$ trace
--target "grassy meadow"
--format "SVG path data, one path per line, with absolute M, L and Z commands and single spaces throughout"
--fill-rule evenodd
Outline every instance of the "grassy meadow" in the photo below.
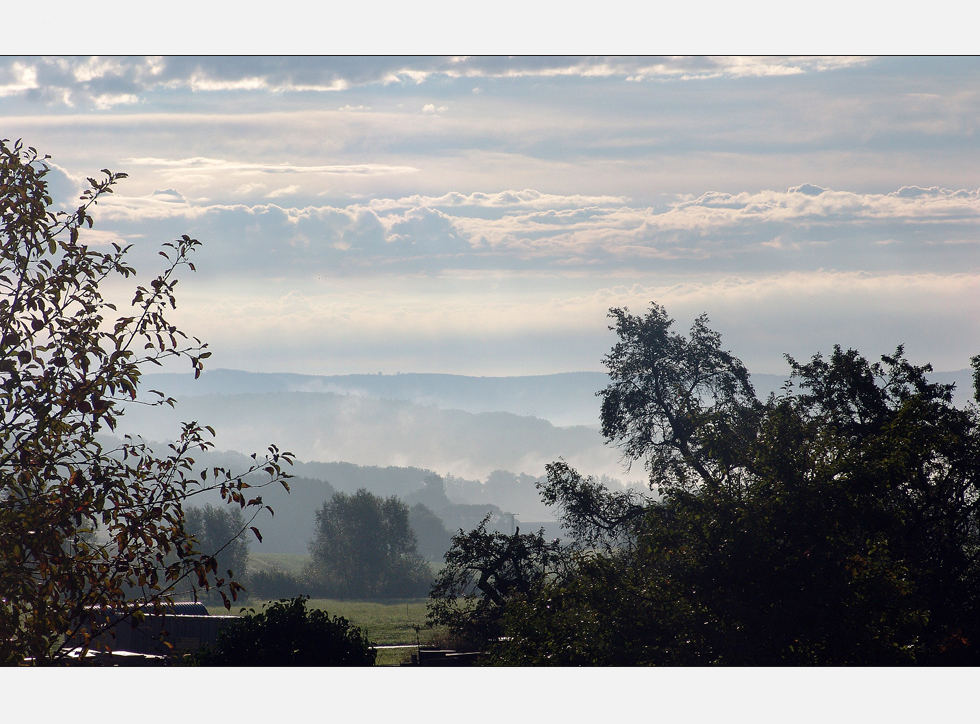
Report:
M 426 598 L 385 601 L 372 601 L 311 598 L 307 607 L 324 610 L 331 616 L 342 616 L 361 628 L 373 644 L 380 646 L 416 643 L 416 625 L 420 627 L 418 638 L 422 645 L 433 644 L 446 632 L 440 627 L 426 628 Z M 378 653 L 377 665 L 396 665 L 405 660 L 414 652 L 410 649 L 381 649 Z M 226 615 L 230 613 L 222 606 L 207 606 L 213 615 Z M 260 611 L 263 601 L 247 603 L 244 607 Z M 231 612 L 237 615 L 243 606 L 233 606 Z
M 268 571 L 277 568 L 292 575 L 301 575 L 309 563 L 310 559 L 308 555 L 297 554 L 259 553 L 250 553 L 248 557 L 248 570 L 252 572 Z
M 445 631 L 426 627 L 426 598 L 379 601 L 312 598 L 307 603 L 309 608 L 324 610 L 331 616 L 342 616 L 363 630 L 372 643 L 379 646 L 417 644 L 415 625 L 419 627 L 418 638 L 422 645 L 434 644 Z M 308 556 L 287 554 L 250 554 L 248 564 L 251 571 L 259 571 L 278 568 L 294 575 L 300 575 L 310 560 Z M 405 660 L 414 652 L 410 649 L 382 649 L 378 651 L 377 665 L 396 665 Z M 213 615 L 239 614 L 242 608 L 260 611 L 266 600 L 249 600 L 243 603 L 234 603 L 230 612 L 220 605 L 207 605 Z

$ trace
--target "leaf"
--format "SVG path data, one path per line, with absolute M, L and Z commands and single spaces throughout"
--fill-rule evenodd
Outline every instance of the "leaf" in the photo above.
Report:
M 254 534 L 259 542 L 262 542 L 262 537 L 260 531 L 255 527 L 253 526 L 249 528 Z

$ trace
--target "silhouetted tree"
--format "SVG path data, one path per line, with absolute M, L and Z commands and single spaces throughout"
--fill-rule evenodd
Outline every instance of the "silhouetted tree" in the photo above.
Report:
M 326 611 L 307 608 L 307 597 L 301 596 L 288 600 L 284 599 L 264 606 L 258 614 L 252 608 L 238 620 L 219 631 L 216 643 L 191 657 L 188 663 L 205 666 L 372 666 L 377 654 L 361 630 L 342 617 L 330 617 Z
M 542 531 L 524 535 L 518 529 L 511 535 L 486 529 L 490 519 L 488 515 L 476 529 L 469 532 L 459 531 L 452 539 L 452 545 L 430 594 L 428 616 L 430 624 L 447 626 L 453 636 L 469 645 L 484 646 L 502 635 L 501 618 L 507 606 L 516 598 L 529 596 L 540 589 L 561 559 L 558 541 L 546 541 Z
M 311 561 L 310 577 L 325 595 L 355 598 L 424 596 L 431 582 L 431 571 L 416 549 L 416 540 L 409 524 L 409 512 L 407 506 L 393 495 L 385 500 L 362 489 L 352 495 L 337 493 L 317 511 L 314 538 L 310 543 Z
M 607 492 L 561 463 L 549 466 L 543 497 L 557 506 L 577 543 L 560 552 L 566 564 L 523 593 L 506 597 L 494 610 L 504 641 L 493 646 L 500 662 L 522 664 L 611 664 L 858 665 L 979 663 L 980 657 L 980 421 L 976 405 L 960 410 L 952 404 L 952 386 L 928 382 L 931 367 L 909 364 L 901 348 L 873 364 L 853 350 L 835 349 L 829 359 L 817 354 L 805 365 L 788 358 L 792 374 L 781 392 L 764 402 L 755 398 L 744 366 L 722 346 L 701 316 L 687 337 L 672 333 L 666 312 L 655 304 L 643 318 L 615 308 L 611 313 L 619 340 L 606 358 L 611 384 L 602 393 L 602 429 L 608 440 L 621 446 L 628 461 L 643 462 L 659 498 L 642 500 Z M 456 544 L 446 559 L 480 557 Z

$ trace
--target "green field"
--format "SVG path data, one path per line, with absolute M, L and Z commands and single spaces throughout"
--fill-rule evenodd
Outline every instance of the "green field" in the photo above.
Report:
M 435 632 L 431 629 L 425 628 L 426 599 L 414 599 L 385 602 L 338 600 L 329 599 L 310 599 L 308 606 L 325 610 L 332 616 L 343 616 L 362 629 L 372 643 L 382 645 L 389 644 L 416 644 L 416 632 L 413 626 L 420 626 L 419 637 L 423 644 L 430 643 Z
M 420 627 L 418 638 L 422 645 L 434 644 L 437 638 L 446 632 L 441 628 L 426 628 L 426 599 L 408 599 L 383 602 L 310 598 L 307 607 L 324 610 L 331 616 L 342 616 L 361 628 L 374 645 L 416 644 L 416 624 Z M 408 658 L 413 651 L 409 649 L 379 650 L 377 665 L 395 665 Z M 230 612 L 220 606 L 208 606 L 211 614 L 226 615 Z M 259 611 L 263 602 L 250 602 L 245 607 Z M 238 614 L 242 606 L 233 605 L 231 613 Z
M 265 571 L 277 568 L 292 575 L 301 575 L 310 561 L 309 555 L 291 554 L 261 553 L 250 553 L 248 557 L 248 570 L 254 572 Z
M 422 598 L 385 601 L 343 600 L 336 599 L 310 598 L 308 607 L 327 611 L 330 616 L 342 616 L 363 630 L 373 645 L 417 644 L 415 625 L 419 626 L 418 640 L 423 645 L 436 643 L 436 639 L 446 633 L 442 628 L 426 628 L 426 599 Z M 261 571 L 277 568 L 293 575 L 300 575 L 309 563 L 309 557 L 303 554 L 251 554 L 248 561 L 249 571 Z M 213 615 L 239 614 L 242 608 L 260 610 L 265 601 L 247 599 L 243 604 L 239 602 L 234 603 L 230 612 L 220 605 L 207 605 Z M 396 665 L 409 657 L 413 650 L 409 649 L 382 650 L 378 652 L 377 665 Z

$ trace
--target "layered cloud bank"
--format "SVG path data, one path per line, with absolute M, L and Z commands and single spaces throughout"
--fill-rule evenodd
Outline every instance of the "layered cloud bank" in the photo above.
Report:
M 165 239 L 171 229 L 188 229 L 209 242 L 205 253 L 222 263 L 204 266 L 212 273 L 226 274 L 229 267 L 266 275 L 298 276 L 478 270 L 569 271 L 695 271 L 701 274 L 814 270 L 893 272 L 958 271 L 974 263 L 980 242 L 980 190 L 905 186 L 886 193 L 860 193 L 802 184 L 782 191 L 764 190 L 729 193 L 707 192 L 694 198 L 680 197 L 660 208 L 635 206 L 626 197 L 550 194 L 530 189 L 373 199 L 338 205 L 290 206 L 274 201 L 251 204 L 217 204 L 189 200 L 173 189 L 161 189 L 144 196 L 116 195 L 100 207 L 101 242 L 109 229 L 128 241 Z M 307 173 L 283 168 L 282 174 Z M 226 167 L 212 162 L 203 168 Z
M 665 304 L 680 326 L 706 311 L 732 348 L 756 371 L 782 373 L 784 352 L 803 357 L 841 342 L 875 356 L 904 341 L 912 358 L 946 369 L 964 368 L 980 337 L 980 194 L 975 170 L 980 164 L 980 61 L 974 58 L 722 57 L 546 57 L 196 58 L 0 58 L 0 126 L 54 157 L 50 192 L 71 208 L 85 178 L 103 166 L 131 174 L 95 211 L 96 227 L 85 236 L 91 244 L 129 243 L 138 269 L 154 269 L 158 245 L 185 232 L 206 242 L 195 260 L 199 272 L 181 281 L 177 314 L 182 326 L 212 342 L 215 364 L 235 368 L 318 373 L 428 371 L 494 375 L 599 369 L 611 342 L 605 314 L 612 305 L 641 310 L 652 300 Z
M 0 96 L 30 95 L 58 105 L 92 107 L 101 110 L 140 103 L 148 94 L 187 91 L 195 93 L 235 92 L 296 93 L 335 93 L 366 85 L 418 84 L 439 78 L 480 80 L 529 78 L 552 79 L 567 77 L 614 78 L 637 82 L 665 79 L 688 80 L 796 75 L 844 68 L 866 63 L 865 58 L 836 56 L 826 57 L 563 57 L 559 56 L 489 57 L 258 57 L 210 58 L 172 57 L 129 58 L 116 56 L 80 58 L 8 58 L 0 64 Z

